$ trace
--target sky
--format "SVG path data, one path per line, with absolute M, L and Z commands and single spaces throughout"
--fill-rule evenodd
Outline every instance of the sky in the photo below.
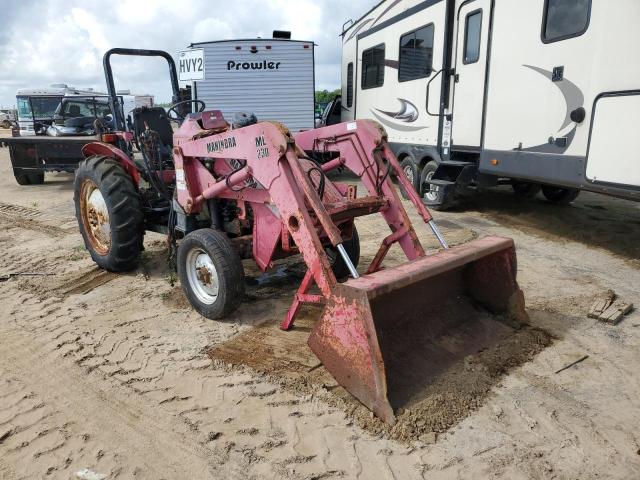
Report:
M 62 83 L 79 88 L 92 88 L 105 91 L 102 57 L 105 51 L 114 47 L 140 48 L 165 50 L 175 56 L 193 42 L 240 38 L 270 38 L 274 29 L 292 31 L 292 39 L 314 41 L 316 45 L 316 88 L 332 90 L 340 87 L 341 42 L 339 36 L 344 22 L 360 17 L 376 4 L 378 0 L 220 0 L 127 0 L 107 2 L 103 0 L 0 0 L 0 107 L 14 105 L 17 88 L 46 87 L 53 83 Z M 154 94 L 159 102 L 170 100 L 170 87 L 165 63 L 159 59 L 134 60 L 118 56 L 113 62 L 117 89 L 129 89 L 133 92 Z

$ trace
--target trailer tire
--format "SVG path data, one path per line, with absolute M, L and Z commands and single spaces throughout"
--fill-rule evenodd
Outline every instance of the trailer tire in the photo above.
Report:
M 35 173 L 29 173 L 28 175 L 29 181 L 31 185 L 39 185 L 44 184 L 45 175 L 44 172 L 37 172 Z
M 443 188 L 430 185 L 427 183 L 433 176 L 438 168 L 438 163 L 435 161 L 430 161 L 423 167 L 420 179 L 421 188 L 424 193 L 422 197 L 424 202 L 428 207 L 437 211 L 445 211 L 451 208 L 455 205 L 452 198 L 448 198 L 453 195 L 446 195 Z
M 140 196 L 131 178 L 117 161 L 108 157 L 97 155 L 88 158 L 80 163 L 76 172 L 74 187 L 74 200 L 77 220 L 86 247 L 95 263 L 106 270 L 114 272 L 132 271 L 138 265 L 144 234 L 144 221 Z
M 580 190 L 567 188 L 557 187 L 546 185 L 542 186 L 542 192 L 545 198 L 549 201 L 555 204 L 560 205 L 568 205 L 574 201 L 580 194 Z
M 405 173 L 408 179 L 413 185 L 416 191 L 420 196 L 420 184 L 421 172 L 420 167 L 410 155 L 407 155 L 402 161 L 400 165 L 401 168 Z M 402 186 L 400 184 L 400 190 L 401 194 L 404 199 L 409 200 L 409 197 Z
M 512 188 L 516 196 L 523 198 L 534 198 L 541 190 L 541 185 L 535 183 L 514 181 L 512 184 Z
M 177 265 L 179 277 L 183 290 L 189 301 L 196 311 L 206 318 L 214 320 L 223 318 L 235 310 L 241 302 L 244 296 L 245 283 L 243 266 L 240 257 L 225 233 L 211 229 L 206 228 L 190 232 L 181 242 L 178 249 Z
M 13 170 L 16 181 L 19 185 L 23 186 L 30 185 L 30 180 L 29 175 L 22 170 L 23 169 L 14 168 Z
M 1 127 L 5 129 L 8 129 L 12 127 L 12 123 L 10 121 L 6 120 L 5 120 L 0 124 L 0 128 Z
M 346 278 L 351 274 L 347 266 L 337 250 L 336 248 L 330 247 L 325 249 L 330 261 L 333 272 L 337 279 Z M 350 239 L 343 242 L 343 246 L 354 266 L 357 268 L 360 258 L 360 247 L 359 236 L 356 228 L 354 224 L 352 236 Z

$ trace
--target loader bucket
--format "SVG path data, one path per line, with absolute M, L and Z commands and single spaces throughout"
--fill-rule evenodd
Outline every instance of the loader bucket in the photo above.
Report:
M 393 268 L 387 269 L 339 284 L 327 302 L 321 318 L 309 336 L 309 346 L 341 385 L 390 426 L 395 423 L 394 411 L 410 403 L 423 387 L 456 362 L 490 344 L 496 332 L 487 327 L 485 318 L 490 314 L 510 313 L 518 316 L 518 320 L 526 319 L 523 297 L 516 281 L 516 256 L 512 239 L 492 236 L 473 241 Z

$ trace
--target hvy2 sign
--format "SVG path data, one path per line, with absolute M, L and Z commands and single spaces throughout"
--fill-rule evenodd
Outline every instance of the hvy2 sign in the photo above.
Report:
M 184 81 L 205 80 L 204 55 L 204 49 L 192 49 L 190 50 L 179 52 L 178 62 L 179 80 Z

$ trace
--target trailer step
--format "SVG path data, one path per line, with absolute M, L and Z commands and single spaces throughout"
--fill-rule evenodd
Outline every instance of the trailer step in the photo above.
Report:
M 455 167 L 477 166 L 476 162 L 463 161 L 453 160 L 444 160 L 439 162 L 439 165 Z
M 430 180 L 425 180 L 425 182 L 424 183 L 432 185 L 441 187 L 454 186 L 456 182 L 448 181 L 449 180 L 433 179 L 433 178 Z

